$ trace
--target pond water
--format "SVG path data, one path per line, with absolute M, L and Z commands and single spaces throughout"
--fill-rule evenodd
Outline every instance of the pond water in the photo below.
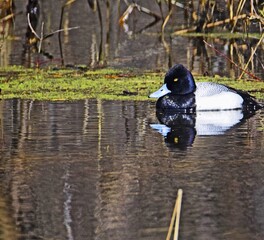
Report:
M 180 239 L 208 240 L 217 239 L 255 240 L 264 238 L 264 167 L 263 150 L 264 139 L 263 122 L 264 114 L 263 109 L 252 116 L 244 115 L 241 111 L 212 112 L 190 115 L 156 116 L 154 102 L 114 101 L 91 100 L 68 102 L 45 102 L 13 99 L 0 102 L 1 120 L 0 202 L 0 239 L 20 240 L 25 239 L 139 239 L 165 239 L 170 221 L 178 189 L 183 188 L 183 203 L 180 227 Z
M 259 46 L 255 54 L 251 53 L 260 41 L 256 38 L 249 38 L 246 30 L 241 30 L 241 36 L 223 39 L 214 36 L 208 37 L 197 37 L 169 36 L 176 30 L 188 28 L 192 26 L 185 17 L 186 13 L 183 8 L 174 6 L 172 16 L 166 25 L 164 38 L 161 38 L 161 28 L 163 21 L 159 21 L 151 25 L 155 19 L 151 16 L 135 9 L 129 16 L 124 29 L 118 22 L 128 8 L 127 1 L 99 1 L 101 13 L 101 22 L 98 9 L 93 12 L 87 3 L 91 0 L 76 1 L 68 7 L 64 7 L 66 0 L 46 0 L 40 2 L 40 16 L 36 31 L 40 35 L 42 21 L 44 25 L 44 33 L 48 34 L 60 28 L 61 15 L 62 7 L 64 11 L 61 28 L 79 27 L 80 28 L 61 33 L 61 41 L 59 41 L 58 34 L 44 40 L 42 44 L 42 54 L 37 54 L 25 48 L 27 25 L 26 7 L 28 1 L 13 1 L 16 7 L 14 11 L 16 15 L 10 24 L 7 23 L 0 25 L 4 29 L 0 33 L 0 66 L 21 65 L 28 67 L 50 67 L 61 66 L 62 62 L 66 65 L 81 65 L 91 67 L 105 66 L 119 68 L 137 68 L 150 70 L 161 70 L 166 71 L 170 66 L 176 63 L 182 63 L 195 73 L 204 74 L 237 77 L 242 73 L 231 61 L 243 68 L 252 55 L 252 60 L 248 66 L 258 78 L 264 78 L 263 64 L 264 60 L 263 47 Z M 156 1 L 151 0 L 135 1 L 157 15 L 165 17 L 168 13 L 168 8 L 164 3 L 161 11 Z M 218 53 L 203 42 L 204 39 L 223 54 Z M 254 32 L 259 32 L 257 21 L 250 29 Z M 215 32 L 231 32 L 224 27 Z M 225 3 L 220 1 L 221 9 L 226 9 Z M 246 21 L 241 21 L 238 26 L 246 25 Z M 197 10 L 198 1 L 193 1 Z M 225 59 L 222 55 L 226 55 L 230 60 Z

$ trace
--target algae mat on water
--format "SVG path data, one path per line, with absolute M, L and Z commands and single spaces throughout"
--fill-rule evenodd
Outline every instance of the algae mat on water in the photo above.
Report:
M 10 67 L 0 69 L 0 77 L 1 99 L 19 98 L 24 99 L 49 100 L 55 101 L 62 100 L 75 100 L 91 98 L 95 98 L 117 100 L 149 100 L 148 95 L 159 88 L 163 83 L 163 79 L 165 72 L 157 72 L 133 70 L 134 69 L 124 70 L 109 69 L 85 70 L 67 69 L 61 70 L 27 69 L 20 67 Z M 213 78 L 195 76 L 196 81 L 212 81 L 225 84 L 238 89 L 248 91 L 258 99 L 264 99 L 264 82 L 256 81 L 234 80 L 226 78 L 221 78 L 217 77 Z

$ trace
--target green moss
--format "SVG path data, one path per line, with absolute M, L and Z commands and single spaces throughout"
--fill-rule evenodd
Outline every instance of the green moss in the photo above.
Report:
M 222 31 L 220 32 L 200 33 L 195 32 L 176 34 L 172 34 L 175 35 L 181 35 L 187 37 L 205 37 L 210 39 L 211 38 L 216 39 L 214 38 L 229 39 L 233 39 L 237 38 L 239 39 L 244 38 L 259 39 L 261 38 L 261 34 L 259 33 L 241 33 L 237 32 L 233 33 L 227 32 L 222 32 Z
M 152 92 L 157 90 L 163 83 L 164 73 L 151 72 L 135 70 L 131 69 L 125 70 L 107 69 L 109 68 L 85 71 L 75 70 L 51 70 L 27 69 L 20 67 L 9 67 L 0 69 L 0 87 L 2 91 L 1 96 L 2 99 L 18 98 L 27 99 L 50 100 L 72 100 L 92 98 L 130 100 L 149 100 L 148 95 Z M 213 81 L 221 83 L 243 90 L 251 92 L 255 96 L 260 99 L 264 99 L 264 83 L 255 81 L 240 81 L 224 78 L 207 78 L 197 76 L 196 81 Z

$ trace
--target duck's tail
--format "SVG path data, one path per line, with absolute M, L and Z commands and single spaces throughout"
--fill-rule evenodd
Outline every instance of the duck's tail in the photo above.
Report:
M 258 109 L 260 109 L 264 108 L 264 103 L 258 103 Z
M 264 108 L 264 104 L 262 103 L 257 102 L 254 96 L 253 96 L 248 93 L 243 91 L 239 91 L 240 96 L 241 95 L 244 100 L 243 104 L 243 108 L 246 110 L 251 110 L 256 111 L 262 108 Z

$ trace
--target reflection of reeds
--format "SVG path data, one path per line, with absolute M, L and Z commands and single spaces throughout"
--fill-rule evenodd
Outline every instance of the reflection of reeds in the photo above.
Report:
M 60 21 L 59 29 L 62 29 L 63 20 L 65 8 L 69 6 L 75 2 L 77 0 L 69 0 L 62 6 L 61 10 L 61 14 Z M 62 67 L 64 64 L 63 50 L 62 48 L 61 33 L 62 31 L 58 31 L 59 47 L 60 47 L 61 63 Z
M 33 6 L 30 1 L 27 7 L 27 13 L 28 29 L 26 35 L 26 43 L 24 53 L 28 52 L 29 56 L 31 54 L 31 50 L 30 48 L 32 45 L 36 49 L 38 54 L 42 54 L 46 56 L 50 55 L 42 50 L 43 41 L 49 38 L 58 33 L 59 38 L 59 42 L 61 57 L 61 62 L 63 66 L 64 64 L 63 53 L 62 54 L 61 32 L 67 31 L 79 28 L 80 27 L 62 28 L 62 25 L 64 13 L 65 8 L 69 6 L 77 0 L 69 0 L 62 6 L 60 24 L 60 29 L 49 33 L 47 34 L 44 33 L 44 22 L 41 23 L 41 27 L 40 34 L 38 34 L 36 30 L 37 28 L 39 17 L 40 8 L 38 3 L 37 1 L 33 3 Z M 37 68 L 40 64 L 37 60 Z
M 245 65 L 244 69 L 247 69 L 250 62 L 251 62 L 254 55 L 255 54 L 257 49 L 262 42 L 264 38 L 264 34 L 263 32 L 262 36 L 253 50 L 252 48 L 251 51 L 252 49 L 250 57 L 246 65 Z M 243 76 L 245 72 L 246 71 L 242 71 L 242 72 L 239 77 L 238 79 L 241 79 Z
M 162 16 L 160 16 L 154 12 L 145 7 L 143 7 L 135 3 L 129 4 L 126 10 L 122 15 L 119 20 L 119 21 L 120 26 L 122 26 L 126 32 L 130 34 L 129 27 L 127 23 L 129 17 L 135 9 L 142 13 L 146 14 L 152 17 L 154 17 L 154 21 L 146 26 L 144 27 L 139 31 L 137 32 L 140 32 L 154 25 L 158 22 L 160 21 L 161 17 Z
M 237 16 L 239 16 L 244 6 L 246 0 L 241 0 L 243 1 L 239 1 L 239 4 L 237 8 L 236 15 Z M 233 17 L 231 18 L 231 16 L 230 15 L 230 19 L 232 19 L 233 20 L 233 26 L 231 32 L 233 32 L 236 26 L 237 22 L 238 19 L 236 18 L 237 19 L 233 19 Z
M 12 0 L 9 0 L 5 1 L 0 1 L 0 36 L 2 41 L 8 36 L 10 28 L 14 20 L 15 14 L 13 11 L 14 9 L 14 4 Z M 0 48 L 1 50 L 1 45 Z
M 168 32 L 173 35 L 199 31 L 203 33 L 216 32 L 244 32 L 248 33 L 253 29 L 262 32 L 264 21 L 264 5 L 257 6 L 257 1 L 248 1 L 244 0 L 238 1 L 233 0 L 223 1 L 201 0 L 180 1 L 173 0 L 137 1 L 119 0 L 117 4 L 113 4 L 113 1 L 107 0 L 103 1 L 95 0 L 87 0 L 86 5 L 88 4 L 94 12 L 94 16 L 98 20 L 98 24 L 94 33 L 91 34 L 92 42 L 96 42 L 96 58 L 93 62 L 94 66 L 101 66 L 108 62 L 109 52 L 109 48 L 112 48 L 110 42 L 113 38 L 110 38 L 111 30 L 118 28 L 118 24 L 117 20 L 119 19 L 119 23 L 128 34 L 140 33 L 144 30 L 148 29 L 155 25 L 158 25 L 158 32 L 154 35 L 159 37 L 165 47 L 167 55 L 172 55 L 172 46 L 167 39 L 172 36 Z M 59 26 L 59 30 L 47 35 L 43 33 L 44 29 L 39 32 L 34 25 L 32 18 L 30 22 L 35 33 L 39 33 L 39 37 L 32 33 L 32 29 L 28 28 L 32 38 L 35 42 L 28 41 L 27 51 L 32 50 L 36 45 L 35 52 L 40 52 L 42 47 L 43 40 L 57 32 L 59 36 L 59 43 L 62 65 L 64 65 L 62 35 L 61 31 L 69 30 L 62 25 L 65 21 L 67 12 L 70 7 L 74 8 L 77 4 L 73 4 L 77 0 L 65 0 L 61 10 L 61 16 Z M 4 10 L 3 3 L 13 3 L 12 0 L 0 1 L 0 30 L 2 21 L 11 20 L 16 12 L 10 11 L 3 16 Z M 137 18 L 150 19 L 151 21 L 146 26 L 142 25 L 137 29 Z M 117 9 L 124 12 L 118 12 L 118 18 L 110 14 L 117 13 Z M 250 57 L 256 59 L 257 52 Z M 244 60 L 246 64 L 249 60 L 242 56 Z M 253 21 L 256 25 L 260 28 L 253 27 Z M 48 13 L 51 10 L 47 9 Z M 247 45 L 250 45 L 248 40 Z M 132 30 L 132 23 L 134 28 Z
M 261 81 L 261 79 L 260 79 L 256 76 L 247 70 L 248 63 L 245 68 L 243 68 L 236 63 L 231 59 L 221 52 L 215 48 L 210 44 L 204 40 L 203 42 L 208 46 L 211 48 L 218 54 L 227 60 L 234 65 L 239 69 L 242 71 L 242 72 L 239 78 L 240 79 L 243 75 L 245 73 L 247 74 L 254 79 Z M 263 38 L 263 35 L 261 41 L 258 42 L 261 42 Z M 256 46 L 256 50 L 257 48 L 259 46 Z
M 43 21 L 41 27 L 41 31 L 40 35 L 38 35 L 32 26 L 30 22 L 30 19 L 28 14 L 28 24 L 32 32 L 39 42 L 38 51 L 38 53 L 40 53 L 42 48 L 42 44 L 44 40 L 54 35 L 54 34 L 62 32 L 67 30 L 71 30 L 79 28 L 80 27 L 75 27 L 64 29 L 60 29 L 47 34 L 44 34 L 44 23 Z
M 245 19 L 249 20 L 249 24 L 251 20 L 258 21 L 261 26 L 264 23 L 260 8 L 256 7 L 253 3 L 253 1 L 250 1 L 250 5 L 246 5 L 246 0 L 238 1 L 237 5 L 234 0 L 230 0 L 226 2 L 225 10 L 222 10 L 224 6 L 220 7 L 218 3 L 212 3 L 212 1 L 206 0 L 200 0 L 196 10 L 192 10 L 192 5 L 188 6 L 187 4 L 183 7 L 188 13 L 188 11 L 192 13 L 187 16 L 192 16 L 193 20 L 193 25 L 183 29 L 175 31 L 175 34 L 180 34 L 188 32 L 202 32 L 207 31 L 209 27 L 212 29 L 221 26 L 231 30 L 231 32 L 244 30 L 237 24 L 239 20 L 243 21 Z M 170 9 L 170 4 L 174 4 L 174 1 L 167 1 L 168 8 Z M 180 5 L 175 4 L 176 8 Z M 258 8 L 258 11 L 254 10 Z
M 14 2 L 11 0 L 7 0 L 5 1 L 0 1 L 0 19 L 1 23 L 4 23 L 2 22 L 11 19 L 9 18 L 13 19 L 14 15 L 14 12 L 13 11 L 15 7 Z
M 134 9 L 138 9 L 141 12 L 147 13 L 149 15 L 155 17 L 156 20 L 163 19 L 161 31 L 163 33 L 167 24 L 169 19 L 174 16 L 173 7 L 171 6 L 184 10 L 184 16 L 192 19 L 186 22 L 193 23 L 186 28 L 174 31 L 174 34 L 181 34 L 189 32 L 203 32 L 221 27 L 221 32 L 223 29 L 228 29 L 232 32 L 237 31 L 243 31 L 243 21 L 248 23 L 246 24 L 250 27 L 251 21 L 255 21 L 259 22 L 260 27 L 264 25 L 264 20 L 262 15 L 264 15 L 264 10 L 261 11 L 260 8 L 256 8 L 257 2 L 251 1 L 250 0 L 250 4 L 246 4 L 246 0 L 238 1 L 228 0 L 225 5 L 221 5 L 216 2 L 208 0 L 200 0 L 196 6 L 196 11 L 194 8 L 194 1 L 184 4 L 178 3 L 177 1 L 173 0 L 164 1 L 156 0 L 161 12 L 161 17 L 152 11 L 135 3 L 130 4 L 126 10 L 120 18 L 119 23 L 126 29 L 130 28 L 126 23 L 130 15 Z M 163 5 L 165 5 L 168 11 L 164 18 Z M 259 32 L 261 32 L 263 28 L 259 27 Z M 239 21 L 242 24 L 238 24 Z M 157 23 L 158 21 L 154 22 Z

